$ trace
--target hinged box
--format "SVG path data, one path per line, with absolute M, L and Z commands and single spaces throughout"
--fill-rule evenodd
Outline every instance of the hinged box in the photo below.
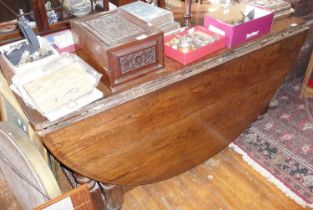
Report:
M 76 50 L 77 52 L 81 51 L 91 57 L 96 64 L 92 64 L 103 76 L 101 80 L 114 92 L 115 87 L 128 81 L 163 67 L 164 66 L 163 53 L 163 33 L 158 29 L 149 25 L 136 17 L 120 9 L 117 9 L 109 12 L 99 13 L 95 15 L 85 17 L 71 22 L 72 32 Z
M 239 4 L 226 8 L 221 8 L 215 12 L 209 15 L 206 15 L 204 19 L 204 26 L 211 31 L 224 35 L 226 38 L 226 47 L 232 48 L 270 32 L 273 20 L 274 14 L 272 11 L 265 8 L 249 4 L 243 6 Z M 241 19 L 243 14 L 247 15 L 247 14 L 254 9 L 254 18 L 251 20 L 236 24 L 235 22 Z

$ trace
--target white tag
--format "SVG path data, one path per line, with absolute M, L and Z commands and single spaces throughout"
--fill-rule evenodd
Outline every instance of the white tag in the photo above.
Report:
M 259 31 L 255 31 L 255 32 L 250 33 L 246 35 L 246 39 L 248 39 L 255 36 L 259 34 Z
M 138 40 L 141 40 L 147 38 L 147 36 L 148 35 L 144 34 L 142 35 L 141 35 L 135 38 Z
M 66 197 L 66 198 L 59 201 L 53 204 L 48 207 L 47 207 L 42 210 L 74 210 L 74 208 L 70 197 Z
M 213 32 L 219 34 L 223 36 L 225 36 L 225 31 L 222 30 L 214 26 L 211 25 L 210 24 L 208 29 Z

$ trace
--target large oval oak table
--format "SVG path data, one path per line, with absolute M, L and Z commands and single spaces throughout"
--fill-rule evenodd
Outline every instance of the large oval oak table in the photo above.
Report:
M 72 170 L 82 175 L 100 182 L 118 185 L 139 185 L 157 182 L 175 176 L 192 168 L 216 154 L 224 148 L 244 131 L 257 117 L 265 111 L 271 99 L 281 85 L 292 66 L 307 35 L 308 27 L 298 19 L 292 17 L 275 21 L 271 33 L 267 35 L 233 49 L 223 49 L 189 65 L 185 66 L 165 57 L 165 68 L 156 74 L 150 74 L 128 83 L 117 92 L 112 93 L 104 85 L 100 84 L 99 88 L 104 92 L 104 97 L 74 113 L 54 122 L 50 122 L 35 111 L 30 109 L 19 99 L 21 104 L 33 127 L 46 147 L 59 161 Z M 111 202 L 113 208 L 121 199 L 114 198 Z M 90 62 L 94 64 L 92 58 L 77 52 Z M 9 81 L 10 73 L 5 69 L 1 69 Z

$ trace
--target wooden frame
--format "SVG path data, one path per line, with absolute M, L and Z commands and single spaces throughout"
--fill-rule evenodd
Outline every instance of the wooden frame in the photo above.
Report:
M 71 201 L 74 208 L 74 209 L 87 210 L 95 210 L 92 198 L 87 184 L 86 184 L 79 186 L 79 187 L 69 191 L 56 198 L 49 201 L 33 209 L 34 210 L 43 210 L 49 207 L 51 207 L 55 204 L 69 197 Z M 55 208 L 50 208 L 53 209 Z
M 44 158 L 32 141 L 17 127 L 8 122 L 0 122 L 0 137 L 1 145 L 0 149 L 1 159 L 0 164 L 1 170 L 7 182 L 9 187 L 12 191 L 23 209 L 29 209 L 34 207 L 49 199 L 59 196 L 61 192 L 57 183 L 51 171 Z
M 3 101 L 3 97 L 0 93 L 0 121 L 5 121 L 6 120 L 5 115 L 4 105 Z
M 13 109 L 13 107 L 8 101 L 1 93 L 0 96 L 0 121 L 6 121 L 8 120 L 8 116 L 6 106 L 11 106 Z
M 304 79 L 302 84 L 301 91 L 301 97 L 304 97 L 313 98 L 313 87 L 309 87 L 308 84 L 313 71 L 313 52 L 312 52 L 310 60 L 306 71 Z
M 14 109 L 16 111 L 15 109 L 5 97 L 0 93 L 0 121 L 6 121 L 10 120 L 8 118 L 8 111 L 6 107 L 10 106 L 10 108 Z

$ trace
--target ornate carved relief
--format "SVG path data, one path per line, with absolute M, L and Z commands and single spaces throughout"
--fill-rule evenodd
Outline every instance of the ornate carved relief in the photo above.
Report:
M 152 64 L 156 62 L 156 51 L 155 46 L 153 46 L 142 50 L 131 53 L 124 56 L 121 56 L 119 59 L 120 66 L 122 74 L 126 73 L 130 71 L 135 70 L 147 65 Z
M 112 14 L 104 15 L 94 19 L 87 21 L 86 23 L 102 36 L 103 41 L 107 43 L 105 44 L 111 45 L 115 44 L 129 37 L 135 36 L 141 34 L 145 32 L 142 28 L 131 22 L 117 13 L 118 14 Z

